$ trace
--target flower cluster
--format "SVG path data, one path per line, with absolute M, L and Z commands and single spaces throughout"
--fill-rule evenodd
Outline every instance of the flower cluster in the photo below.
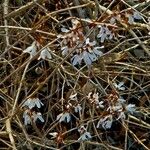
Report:
M 104 102 L 103 101 L 99 101 L 99 93 L 96 93 L 92 94 L 92 92 L 90 92 L 87 97 L 91 104 L 95 104 L 96 106 L 96 108 L 104 108 L 104 103 L 103 105 Z
M 28 109 L 24 111 L 26 112 L 23 113 L 24 123 L 25 125 L 32 124 L 32 121 L 35 122 L 37 121 L 38 118 L 41 122 L 44 122 L 44 120 L 41 113 L 39 112 L 37 112 L 33 111 L 33 112 Z
M 113 32 L 109 30 L 107 26 L 99 26 L 100 30 L 98 36 L 97 34 L 97 38 L 100 38 L 100 42 L 102 43 L 106 40 L 110 40 L 114 37 L 114 33 L 111 33 Z
M 81 64 L 82 60 L 83 60 L 86 65 L 91 65 L 92 63 L 93 62 L 97 60 L 98 58 L 98 56 L 102 56 L 104 54 L 98 49 L 102 49 L 103 47 L 104 46 L 98 47 L 94 45 L 96 45 L 96 41 L 91 42 L 90 43 L 89 38 L 87 38 L 84 45 L 83 44 L 82 48 L 80 47 L 76 52 L 78 53 L 74 55 L 71 59 L 73 65 L 80 64 Z
M 99 120 L 97 124 L 97 128 L 99 128 L 101 124 L 101 126 L 105 129 L 107 129 L 111 128 L 113 121 L 113 117 L 110 113 L 110 115 L 106 115 L 108 116 L 103 117 Z
M 75 94 L 71 94 L 69 98 L 68 105 L 67 103 L 64 107 L 64 111 L 57 116 L 56 120 L 58 120 L 60 122 L 64 122 L 69 123 L 71 120 L 71 112 L 79 113 L 79 115 L 82 109 L 81 105 L 78 103 L 77 94 L 76 92 Z
M 68 123 L 69 122 L 71 121 L 71 114 L 67 112 L 63 112 L 65 113 L 62 113 L 58 115 L 56 120 L 59 120 L 59 122 L 63 122 L 63 121 Z
M 119 119 L 123 121 L 124 119 L 125 121 L 126 115 L 127 114 L 131 113 L 132 114 L 136 111 L 135 106 L 134 104 L 126 104 L 126 101 L 116 93 L 111 93 L 111 95 L 110 93 L 105 101 L 106 105 L 104 106 L 106 110 L 106 113 L 107 115 L 102 116 L 98 122 L 97 127 L 98 129 L 101 125 L 104 129 L 108 129 L 111 128 L 112 124 L 114 120 L 119 120 Z
M 37 53 L 38 47 L 39 49 L 40 45 L 37 41 L 34 41 L 31 46 L 27 47 L 24 51 L 23 49 L 23 53 L 27 53 L 30 54 L 30 58 L 34 57 Z M 48 47 L 44 48 L 40 53 L 40 57 L 39 55 L 38 60 L 43 59 L 44 60 L 49 59 L 53 58 L 52 57 L 50 53 L 50 49 Z
M 86 38 L 83 33 L 83 30 L 81 26 L 79 21 L 73 19 L 72 21 L 73 27 L 69 29 L 63 28 L 61 30 L 64 34 L 65 35 L 60 35 L 58 36 L 62 39 L 61 43 L 61 47 L 62 55 L 65 55 L 70 54 L 71 56 L 71 61 L 73 65 L 81 64 L 82 62 L 83 60 L 85 64 L 89 66 L 90 64 L 91 66 L 92 62 L 96 61 L 100 55 L 101 56 L 103 53 L 99 50 L 103 48 L 103 46 L 96 46 L 96 41 L 91 41 L 90 38 Z
M 72 100 L 74 104 L 74 106 L 73 104 L 74 110 L 76 113 L 80 113 L 82 109 L 81 104 L 78 103 L 77 93 L 73 94 L 71 94 L 69 98 L 71 103 Z
M 41 108 L 41 106 L 45 105 L 38 99 L 40 98 L 28 98 L 24 103 L 22 106 L 23 107 L 25 107 L 25 110 L 23 114 L 24 122 L 25 125 L 32 124 L 32 121 L 35 122 L 37 121 L 38 118 L 41 122 L 44 122 L 44 120 L 41 113 L 40 112 L 36 112 L 32 110 L 34 107 Z
M 33 109 L 31 108 L 36 107 L 41 108 L 41 106 L 45 105 L 38 99 L 40 98 L 28 98 L 23 105 L 23 107 L 26 106 L 30 109 Z

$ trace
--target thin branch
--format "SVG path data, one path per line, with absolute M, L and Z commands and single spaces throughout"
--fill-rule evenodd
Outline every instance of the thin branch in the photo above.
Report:
M 13 150 L 17 150 L 15 143 L 15 141 L 13 137 L 12 132 L 11 126 L 10 119 L 7 119 L 6 122 L 6 130 L 9 135 L 9 138 L 11 143 L 13 147 Z
M 6 52 L 9 45 L 10 45 L 9 42 L 9 36 L 8 29 L 7 25 L 8 27 L 8 22 L 6 18 L 4 18 L 5 32 L 5 37 L 6 45 L 5 50 Z M 4 0 L 3 7 L 4 11 L 4 15 L 7 15 L 8 13 L 8 8 L 9 0 Z
M 132 29 L 128 29 L 128 26 L 125 24 L 119 19 L 117 19 L 124 28 L 128 30 L 131 35 L 135 38 L 136 38 L 137 43 L 139 44 L 148 55 L 150 58 L 150 52 L 143 43 L 140 39 Z M 102 7 L 99 3 L 98 7 L 99 5 L 99 9 L 100 9 L 110 15 L 114 14 L 113 13 L 112 11 L 108 9 L 103 6 Z
M 27 4 L 21 7 L 19 9 L 17 9 L 10 13 L 9 14 L 5 14 L 5 16 L 4 16 L 7 19 L 11 18 L 10 18 L 15 16 L 16 17 L 18 15 L 22 14 L 23 12 L 25 12 L 26 10 L 36 5 L 36 3 L 40 3 L 43 2 L 43 0 L 34 0 L 35 1 L 29 2 Z M 35 3 L 36 2 L 36 3 Z

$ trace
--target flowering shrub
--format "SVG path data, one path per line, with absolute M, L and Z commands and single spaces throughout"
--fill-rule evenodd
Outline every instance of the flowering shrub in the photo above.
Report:
M 150 35 L 150 27 L 149 0 L 120 1 L 76 0 L 62 0 L 52 1 L 46 0 L 26 1 L 19 0 L 13 1 L 3 0 L 0 11 L 0 78 L 0 148 L 18 150 L 24 149 L 77 150 L 121 149 L 130 150 L 134 149 L 143 150 L 149 150 L 150 146 L 150 118 L 150 96 L 149 79 L 150 69 L 149 65 L 150 49 L 149 41 Z
M 69 30 L 65 28 L 61 28 L 61 31 L 65 33 L 63 36 L 59 35 L 60 39 L 61 37 L 62 39 L 61 45 L 62 55 L 66 55 L 70 52 L 72 52 L 71 57 L 72 55 L 71 61 L 74 66 L 78 64 L 81 64 L 82 60 L 83 60 L 86 65 L 90 65 L 99 58 L 97 57 L 102 55 L 103 54 L 99 49 L 103 48 L 103 46 L 96 46 L 96 41 L 90 42 L 90 39 L 85 37 L 85 36 L 82 31 L 83 31 L 82 27 L 80 27 L 80 22 L 76 20 L 72 20 L 73 24 L 73 27 Z

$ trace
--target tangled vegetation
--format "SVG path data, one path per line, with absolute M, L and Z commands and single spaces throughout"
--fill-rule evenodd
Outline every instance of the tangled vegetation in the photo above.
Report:
M 44 0 L 3 0 L 0 6 L 0 110 L 0 149 L 27 150 L 98 150 L 150 150 L 150 10 L 150 0 Z

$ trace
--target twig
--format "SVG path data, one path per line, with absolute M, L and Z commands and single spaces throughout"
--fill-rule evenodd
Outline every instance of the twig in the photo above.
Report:
M 128 26 L 125 24 L 119 19 L 117 19 L 124 28 L 128 30 L 131 35 L 135 38 L 136 38 L 137 43 L 139 44 L 148 55 L 150 58 L 150 52 L 143 43 L 140 39 L 135 33 L 132 29 L 128 29 Z M 98 5 L 100 9 L 110 15 L 114 14 L 113 13 L 112 11 L 108 9 L 103 6 L 101 6 L 100 4 Z
M 16 114 L 17 121 L 19 122 L 17 122 L 19 125 L 24 134 L 25 137 L 28 143 L 28 147 L 30 150 L 34 150 L 33 149 L 30 142 L 29 143 L 29 138 L 28 134 L 27 134 L 25 129 L 20 120 L 18 116 Z
M 62 9 L 48 13 L 48 14 L 45 15 L 47 16 L 44 16 L 38 21 L 36 26 L 32 28 L 32 30 L 28 32 L 30 33 L 28 33 L 22 37 L 12 45 L 10 46 L 9 46 L 8 50 L 12 48 L 14 46 L 21 40 L 23 39 L 28 35 L 34 32 L 39 28 L 41 24 L 47 21 L 51 16 L 52 15 L 66 11 L 76 9 L 82 7 L 86 7 L 92 3 L 90 2 L 82 5 L 76 6 L 75 6 L 67 8 Z M 4 51 L 0 56 L 2 56 L 8 51 Z
M 27 63 L 27 64 L 24 70 L 20 83 L 17 93 L 14 103 L 11 114 L 10 118 L 11 117 L 13 117 L 13 115 L 14 115 L 17 104 L 19 97 L 22 86 L 23 82 L 24 79 L 29 65 L 30 63 L 31 62 Z
M 7 25 L 8 27 L 8 22 L 6 18 L 4 18 L 5 32 L 5 37 L 6 45 L 5 50 L 6 52 L 9 45 L 10 45 L 9 42 L 9 37 L 8 30 Z M 8 6 L 9 0 L 4 0 L 3 7 L 4 11 L 4 15 L 7 15 L 8 13 Z
M 82 18 L 80 19 L 85 18 L 86 18 L 81 7 L 76 9 L 78 10 L 77 11 L 79 15 L 79 18 Z M 74 0 L 74 4 L 77 6 L 80 5 L 79 1 L 78 0 Z M 88 25 L 87 27 L 85 23 L 84 22 L 85 31 L 87 34 L 89 29 L 88 28 Z
M 129 118 L 134 120 L 148 127 L 149 128 L 150 128 L 150 124 L 147 123 L 131 115 L 129 115 Z
M 11 18 L 12 17 L 19 15 L 24 12 L 28 9 L 34 6 L 34 5 L 36 5 L 36 3 L 39 3 L 42 2 L 43 0 L 34 0 L 35 1 L 30 2 L 16 10 L 15 10 L 12 12 L 8 14 L 5 14 L 5 16 L 4 16 L 7 19 Z M 36 3 L 35 2 L 36 2 Z
M 13 29 L 17 29 L 29 31 L 32 31 L 32 28 L 23 27 L 15 26 L 0 26 L 0 28 L 6 28 Z M 54 33 L 47 32 L 40 30 L 36 30 L 34 31 L 40 33 L 45 34 L 51 36 L 57 37 L 56 36 Z
M 149 150 L 149 148 L 144 144 L 143 143 L 133 132 L 134 131 L 131 131 L 124 123 L 124 126 L 130 133 L 135 139 L 138 143 L 142 145 L 146 150 Z
M 9 138 L 11 143 L 13 147 L 13 150 L 17 150 L 16 146 L 15 145 L 15 141 L 13 137 L 12 132 L 11 126 L 10 119 L 7 119 L 6 122 L 6 130 L 9 135 Z

